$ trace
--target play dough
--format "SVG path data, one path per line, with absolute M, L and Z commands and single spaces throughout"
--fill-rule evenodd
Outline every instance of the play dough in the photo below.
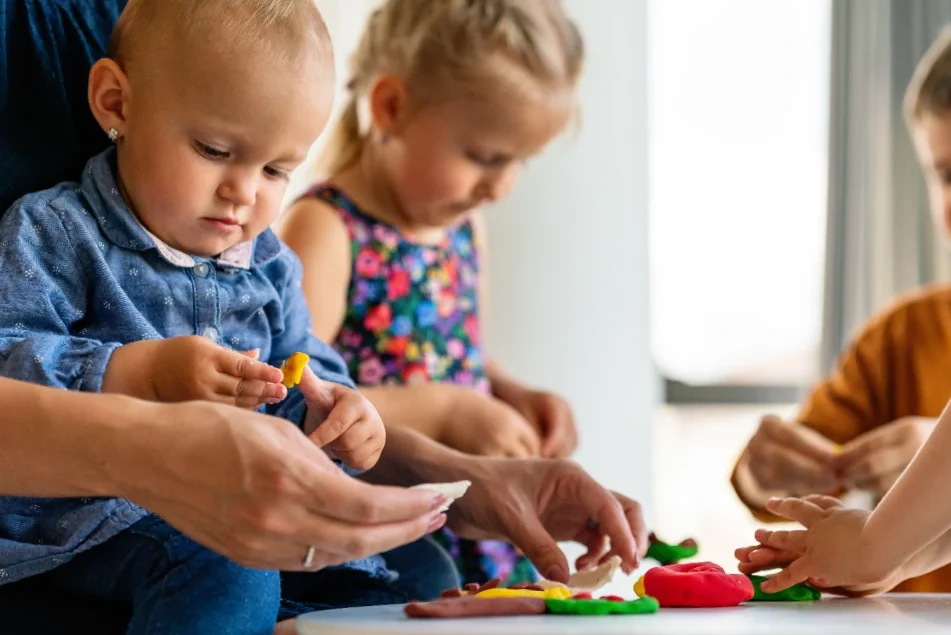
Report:
M 282 380 L 282 384 L 289 389 L 294 387 L 300 382 L 303 372 L 309 361 L 309 356 L 304 353 L 296 352 L 281 364 L 280 369 L 284 375 Z
M 635 583 L 634 590 L 639 597 L 649 596 L 655 598 L 661 607 L 683 607 L 706 608 L 735 606 L 751 599 L 754 594 L 753 585 L 749 578 L 741 574 L 728 574 L 716 564 L 707 562 L 668 565 L 648 570 L 646 574 Z
M 649 546 L 645 556 L 656 561 L 663 565 L 676 564 L 682 560 L 696 556 L 699 550 L 697 542 L 695 540 L 688 538 L 676 545 L 669 544 L 661 540 L 652 532 L 649 537 Z
M 754 588 L 754 594 L 751 601 L 778 601 L 797 602 L 816 601 L 821 598 L 821 592 L 808 586 L 801 584 L 795 585 L 777 593 L 764 593 L 761 589 L 761 583 L 768 579 L 764 576 L 754 575 L 749 576 Z
M 411 487 L 410 489 L 427 489 L 444 495 L 447 500 L 439 510 L 441 512 L 447 511 L 452 503 L 463 496 L 471 485 L 471 481 L 460 481 L 449 483 L 422 484 Z

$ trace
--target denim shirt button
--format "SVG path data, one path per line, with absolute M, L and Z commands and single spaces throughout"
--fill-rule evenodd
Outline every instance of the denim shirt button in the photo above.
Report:
M 208 275 L 209 271 L 209 267 L 207 263 L 199 263 L 193 268 L 194 274 L 200 277 L 204 277 Z
M 216 328 L 212 327 L 208 327 L 203 331 L 202 335 L 212 341 L 217 341 L 219 337 L 219 332 Z

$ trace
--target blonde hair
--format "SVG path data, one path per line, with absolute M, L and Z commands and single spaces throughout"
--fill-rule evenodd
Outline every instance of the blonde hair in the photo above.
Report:
M 577 27 L 565 14 L 561 0 L 387 0 L 369 19 L 361 39 L 350 60 L 349 100 L 327 141 L 320 167 L 329 174 L 338 173 L 358 159 L 367 135 L 361 128 L 359 102 L 377 77 L 386 72 L 400 76 L 412 94 L 467 90 L 479 79 L 508 80 L 507 91 L 525 91 L 576 86 L 584 55 L 583 40 Z
M 931 45 L 918 64 L 906 91 L 904 107 L 906 122 L 912 128 L 924 114 L 943 115 L 951 113 L 951 26 L 946 26 Z
M 280 61 L 298 60 L 305 55 L 316 55 L 333 60 L 329 33 L 314 0 L 130 0 L 121 14 L 111 36 L 107 55 L 121 66 L 163 43 L 178 47 L 192 43 L 207 47 L 216 47 L 231 56 L 245 56 L 274 55 Z

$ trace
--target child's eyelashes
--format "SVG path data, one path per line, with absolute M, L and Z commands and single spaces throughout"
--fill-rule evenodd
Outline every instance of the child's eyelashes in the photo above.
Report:
M 196 140 L 194 146 L 197 152 L 205 158 L 214 161 L 223 161 L 231 158 L 232 154 L 228 151 L 222 150 Z M 266 176 L 272 179 L 285 180 L 289 178 L 289 171 L 279 168 L 271 166 L 265 166 L 263 170 Z
M 211 160 L 222 160 L 226 159 L 230 156 L 229 152 L 212 147 L 199 141 L 195 141 L 194 146 L 197 152 L 201 155 Z
M 268 177 L 276 179 L 285 179 L 285 180 L 289 178 L 289 172 L 276 168 L 267 165 L 264 169 L 265 173 Z
M 497 169 L 505 167 L 512 161 L 512 157 L 500 154 L 488 156 L 475 151 L 468 150 L 465 152 L 467 159 L 480 166 L 489 169 Z

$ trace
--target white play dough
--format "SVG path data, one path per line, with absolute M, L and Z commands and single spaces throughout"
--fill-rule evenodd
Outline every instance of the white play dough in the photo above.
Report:
M 447 511 L 452 503 L 463 496 L 471 485 L 471 481 L 457 481 L 459 482 L 426 484 L 420 484 L 412 487 L 409 489 L 427 489 L 443 495 L 447 498 L 446 503 L 438 510 L 441 512 Z

